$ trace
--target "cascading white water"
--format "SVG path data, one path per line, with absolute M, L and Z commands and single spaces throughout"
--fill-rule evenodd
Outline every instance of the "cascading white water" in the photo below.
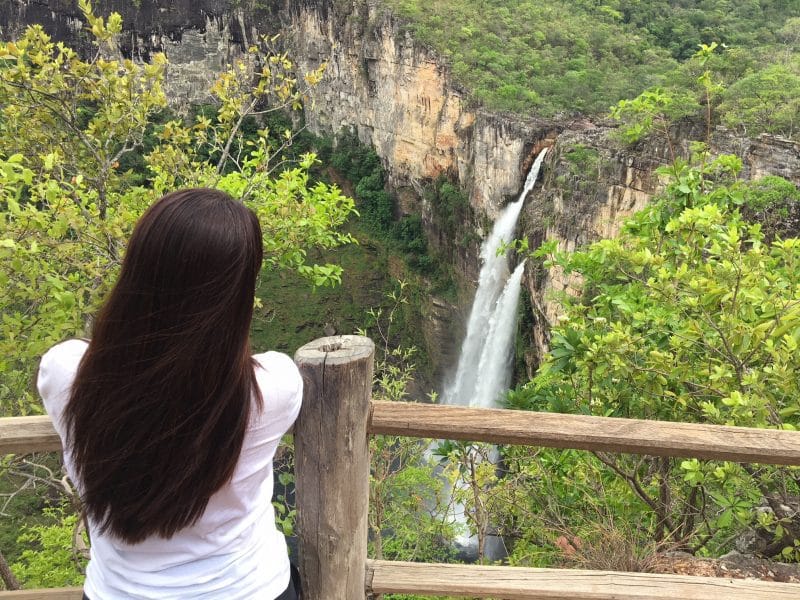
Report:
M 475 393 L 475 406 L 495 406 L 497 395 L 509 387 L 511 373 L 509 367 L 513 346 L 513 339 L 517 314 L 516 310 L 521 290 L 521 283 L 525 261 L 522 261 L 508 279 L 488 324 L 488 336 L 482 350 L 479 364 L 482 370 L 478 378 Z M 484 553 L 487 558 L 498 559 L 505 555 L 505 547 L 502 538 L 492 535 L 487 537 Z M 456 540 L 456 544 L 463 549 L 477 548 L 477 538 L 463 532 Z M 455 522 L 465 525 L 467 521 L 462 503 L 454 503 L 452 517 Z M 488 459 L 494 463 L 497 459 L 497 455 L 494 451 Z
M 472 307 L 455 377 L 443 395 L 443 403 L 480 407 L 495 407 L 498 396 L 508 387 L 510 374 L 509 355 L 519 296 L 523 265 L 518 266 L 510 277 L 507 255 L 497 253 L 502 244 L 508 244 L 512 239 L 524 200 L 535 184 L 547 149 L 545 148 L 538 155 L 527 177 L 524 188 L 517 201 L 507 206 L 497 220 L 489 237 L 484 243 L 481 250 L 482 267 L 480 272 L 478 288 Z
M 496 407 L 498 398 L 509 387 L 511 372 L 511 357 L 518 304 L 524 267 L 524 260 L 510 274 L 508 256 L 497 253 L 502 245 L 511 242 L 525 198 L 535 185 L 547 149 L 543 149 L 537 157 L 527 177 L 524 188 L 517 201 L 507 206 L 497 220 L 489 237 L 484 243 L 481 250 L 482 267 L 480 272 L 478 289 L 472 307 L 455 377 L 443 395 L 442 403 L 488 408 Z M 468 556 L 476 557 L 477 537 L 469 534 L 463 505 L 455 501 L 448 512 L 451 522 L 462 525 L 462 533 L 456 540 L 456 546 Z M 505 555 L 503 540 L 491 534 L 486 540 L 484 551 L 486 557 L 498 559 Z M 432 455 L 435 444 L 429 448 L 428 455 Z M 461 481 L 457 481 L 456 486 L 466 485 Z
M 510 367 L 513 353 L 513 344 L 517 318 L 517 310 L 525 261 L 521 261 L 507 281 L 504 289 L 489 320 L 489 332 L 481 354 L 478 370 L 479 374 L 474 397 L 475 406 L 487 407 L 496 406 L 499 394 L 509 388 L 511 377 Z

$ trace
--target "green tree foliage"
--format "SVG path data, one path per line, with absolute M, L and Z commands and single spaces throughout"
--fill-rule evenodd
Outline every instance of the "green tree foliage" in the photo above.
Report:
M 53 525 L 46 524 L 36 525 L 26 528 L 19 537 L 18 544 L 28 547 L 22 553 L 18 561 L 11 566 L 12 570 L 24 586 L 30 588 L 48 588 L 83 585 L 84 571 L 87 561 L 87 556 L 75 549 L 75 538 L 81 538 L 83 547 L 86 547 L 85 535 L 79 528 L 79 516 L 71 511 L 58 508 L 48 508 L 43 512 L 47 518 L 54 521 Z
M 516 446 L 503 448 L 503 471 L 494 490 L 494 519 L 499 530 L 510 543 L 509 563 L 513 565 L 543 567 L 557 565 L 606 570 L 646 571 L 656 549 L 652 534 L 654 523 L 652 512 L 631 490 L 624 479 L 618 477 L 597 458 L 588 453 L 574 450 L 532 449 Z
M 800 112 L 800 55 L 788 49 L 784 55 L 773 51 L 750 53 L 737 49 L 728 49 L 713 42 L 698 45 L 698 50 L 669 77 L 664 88 L 654 88 L 647 90 L 632 100 L 620 100 L 612 109 L 611 115 L 624 123 L 619 135 L 627 142 L 632 143 L 651 133 L 658 133 L 670 143 L 670 127 L 680 120 L 701 116 L 707 127 L 706 142 L 710 142 L 712 125 L 720 123 L 742 134 L 751 136 L 765 132 L 791 137 L 796 136 L 798 116 Z
M 411 0 L 389 0 L 389 4 L 410 21 L 418 39 L 438 49 L 451 63 L 454 77 L 469 89 L 474 99 L 496 109 L 518 111 L 534 111 L 548 116 L 561 112 L 600 113 L 618 99 L 635 95 L 640 91 L 661 81 L 661 76 L 675 64 L 666 51 L 655 46 L 644 33 L 621 22 L 617 13 L 589 2 L 579 3 L 550 0 L 543 2 L 516 0 L 509 2 L 467 2 L 462 0 L 428 3 Z
M 40 412 L 30 387 L 38 357 L 52 344 L 66 337 L 85 334 L 88 318 L 113 279 L 124 251 L 124 244 L 137 217 L 161 194 L 179 187 L 202 186 L 221 188 L 249 205 L 258 214 L 264 231 L 265 259 L 270 266 L 299 270 L 317 285 L 336 284 L 342 271 L 336 265 L 316 265 L 306 259 L 309 248 L 331 248 L 352 239 L 337 230 L 354 210 L 352 201 L 330 186 L 309 181 L 309 170 L 316 160 L 310 153 L 291 166 L 277 162 L 283 147 L 265 129 L 246 139 L 243 127 L 263 113 L 279 107 L 300 107 L 303 87 L 317 82 L 322 71 L 308 74 L 302 83 L 295 79 L 288 56 L 251 48 L 246 57 L 220 76 L 211 91 L 218 105 L 213 119 L 201 113 L 192 122 L 174 118 L 163 123 L 167 99 L 161 86 L 166 60 L 159 54 L 147 65 L 114 58 L 113 40 L 122 28 L 120 16 L 96 17 L 88 1 L 80 2 L 97 50 L 87 61 L 62 44 L 54 44 L 39 26 L 30 27 L 18 41 L 0 44 L 0 238 L 0 332 L 0 413 L 7 415 Z M 142 157 L 147 177 L 122 170 L 122 162 L 140 152 L 146 140 L 150 151 Z M 281 130 L 279 137 L 290 143 L 293 133 Z
M 331 152 L 331 166 L 348 179 L 355 187 L 355 197 L 361 221 L 371 233 L 391 243 L 403 254 L 409 266 L 423 274 L 428 275 L 432 274 L 437 266 L 436 262 L 430 254 L 420 215 L 402 215 L 398 219 L 395 198 L 387 189 L 385 182 L 385 170 L 375 150 L 361 143 L 353 131 L 345 131 L 337 138 L 335 147 Z
M 764 211 L 798 197 L 793 185 L 777 178 L 745 185 L 734 179 L 742 163 L 734 157 L 721 157 L 711 162 L 701 156 L 698 164 L 679 163 L 662 171 L 673 178 L 662 199 L 630 219 L 617 239 L 601 240 L 572 254 L 556 254 L 552 262 L 583 281 L 575 295 L 564 297 L 564 314 L 552 332 L 550 352 L 533 381 L 510 397 L 512 407 L 610 416 L 791 429 L 800 427 L 800 387 L 796 374 L 800 366 L 800 239 L 776 237 L 767 242 L 760 224 L 747 223 L 738 211 Z M 622 479 L 651 515 L 651 533 L 658 544 L 695 550 L 720 548 L 733 531 L 756 524 L 772 536 L 763 553 L 796 559 L 800 524 L 784 504 L 799 491 L 790 470 L 694 460 L 648 459 L 600 455 L 596 457 Z M 758 506 L 770 506 L 769 512 L 756 510 Z
M 723 0 L 619 0 L 614 3 L 624 22 L 629 23 L 648 32 L 659 46 L 667 49 L 677 59 L 689 59 L 699 44 L 717 41 L 731 46 L 752 47 L 764 45 L 775 41 L 779 30 L 788 17 L 797 17 L 800 9 L 796 4 L 779 0 L 761 0 L 749 2 L 728 2 Z
M 767 176 L 745 184 L 747 202 L 740 207 L 745 220 L 760 223 L 765 236 L 765 240 L 770 242 L 776 238 L 800 237 L 800 189 L 791 182 L 776 176 Z
M 358 209 L 364 223 L 377 233 L 388 234 L 394 219 L 395 203 L 393 198 L 385 188 L 385 172 L 378 155 L 373 149 L 361 143 L 353 131 L 346 131 L 336 140 L 336 146 L 331 155 L 331 166 L 347 178 L 354 186 Z
M 731 85 L 724 93 L 723 100 L 718 109 L 723 115 L 722 120 L 724 124 L 743 133 L 760 132 L 778 133 L 790 137 L 795 136 L 800 122 L 800 70 L 797 66 L 793 69 L 784 65 L 773 65 L 765 69 L 751 73 Z
M 676 159 L 675 150 L 671 142 L 670 128 L 675 120 L 694 114 L 699 108 L 699 104 L 689 95 L 655 88 L 645 91 L 634 99 L 626 100 L 621 100 L 612 108 L 611 117 L 624 122 L 624 127 L 620 129 L 620 135 L 625 142 L 634 143 L 654 132 L 662 135 L 668 141 L 672 159 Z
M 424 190 L 423 198 L 430 205 L 430 209 L 436 219 L 436 223 L 444 232 L 453 233 L 470 226 L 473 216 L 468 196 L 445 176 L 442 175 Z
M 461 0 L 427 3 L 410 0 L 388 0 L 390 5 L 411 22 L 411 27 L 422 41 L 432 45 L 451 61 L 454 76 L 471 91 L 475 99 L 495 109 L 536 112 L 547 115 L 563 112 L 602 113 L 608 105 L 652 87 L 664 87 L 681 77 L 677 62 L 690 59 L 701 44 L 719 43 L 755 56 L 754 72 L 797 55 L 799 5 L 771 0 L 733 3 L 723 0 L 582 0 L 578 2 L 516 0 L 509 2 L 468 2 Z

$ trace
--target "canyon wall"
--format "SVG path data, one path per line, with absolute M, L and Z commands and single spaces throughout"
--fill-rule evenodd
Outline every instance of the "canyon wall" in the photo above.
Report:
M 628 148 L 612 140 L 613 124 L 582 119 L 544 121 L 536 117 L 490 113 L 470 105 L 466 94 L 451 80 L 444 60 L 414 40 L 406 28 L 377 2 L 355 2 L 347 18 L 338 18 L 328 2 L 294 2 L 286 22 L 295 56 L 306 70 L 328 62 L 328 75 L 313 94 L 313 105 L 307 112 L 308 127 L 321 135 L 352 127 L 363 142 L 374 146 L 389 171 L 391 187 L 398 192 L 403 212 L 420 212 L 434 238 L 439 238 L 433 210 L 423 200 L 422 188 L 442 173 L 458 181 L 468 193 L 476 217 L 470 226 L 483 238 L 502 205 L 519 193 L 529 167 L 542 147 L 551 146 L 541 183 L 528 198 L 521 219 L 520 234 L 528 237 L 532 248 L 546 239 L 558 239 L 560 249 L 570 250 L 597 238 L 614 236 L 625 218 L 644 207 L 663 186 L 654 169 L 671 161 L 666 143 L 654 139 Z M 800 143 L 764 135 L 754 140 L 737 137 L 720 128 L 713 133 L 712 152 L 737 154 L 744 160 L 744 178 L 778 174 L 800 184 Z M 531 348 L 525 361 L 530 375 L 547 344 L 548 325 L 559 313 L 557 295 L 576 283 L 556 270 L 545 271 L 531 264 L 524 278 L 533 309 Z M 479 268 L 476 242 L 453 261 L 468 281 L 474 282 Z M 688 140 L 705 137 L 687 127 L 676 132 L 680 154 L 688 156 Z
M 522 217 L 522 233 L 530 239 L 532 247 L 547 238 L 557 238 L 562 249 L 571 249 L 598 237 L 615 235 L 623 218 L 644 206 L 662 187 L 654 168 L 669 161 L 666 145 L 655 140 L 626 148 L 611 140 L 612 124 L 584 119 L 554 120 L 490 113 L 471 105 L 464 91 L 451 80 L 445 61 L 412 38 L 407 28 L 375 0 L 173 1 L 160 0 L 135 2 L 105 0 L 97 12 L 121 11 L 127 27 L 119 42 L 124 53 L 146 60 L 153 51 L 164 51 L 170 62 L 166 87 L 182 102 L 202 102 L 208 81 L 260 34 L 280 31 L 301 72 L 328 64 L 325 80 L 314 89 L 306 109 L 306 125 L 317 134 L 335 134 L 346 128 L 355 131 L 363 142 L 374 146 L 388 171 L 390 187 L 397 193 L 400 213 L 420 213 L 434 247 L 449 246 L 454 267 L 467 283 L 477 280 L 479 243 L 502 206 L 520 192 L 527 171 L 541 147 L 552 146 L 540 184 L 528 198 Z M 718 129 L 713 138 L 715 152 L 734 152 L 744 158 L 746 178 L 776 173 L 800 183 L 800 143 L 767 136 L 748 141 Z M 67 0 L 20 0 L 0 6 L 0 35 L 17 36 L 26 23 L 40 22 L 59 39 L 85 45 L 75 4 Z M 559 312 L 553 293 L 568 288 L 572 283 L 560 274 L 531 266 L 524 277 L 534 311 L 528 367 L 532 369 L 547 341 L 547 325 Z M 458 226 L 473 233 L 454 253 L 456 234 L 437 221 L 436 211 L 424 197 L 424 189 L 441 175 L 457 181 L 469 194 L 472 221 Z M 458 319 L 440 303 L 430 310 L 432 330 L 443 339 Z M 690 139 L 694 133 L 686 130 L 680 137 Z
M 559 127 L 543 120 L 511 118 L 485 112 L 469 105 L 464 92 L 452 83 L 447 69 L 436 54 L 414 41 L 409 32 L 377 2 L 353 3 L 352 12 L 344 19 L 323 2 L 294 2 L 289 9 L 286 23 L 293 54 L 303 70 L 312 70 L 324 62 L 328 64 L 326 78 L 312 93 L 313 101 L 307 113 L 308 127 L 317 134 L 330 134 L 345 129 L 355 130 L 362 142 L 373 145 L 389 171 L 391 187 L 398 193 L 401 212 L 419 212 L 430 227 L 436 227 L 431 208 L 422 200 L 424 186 L 443 174 L 457 181 L 469 192 L 471 205 L 479 217 L 471 225 L 483 236 L 486 223 L 493 220 L 507 200 L 518 193 L 536 151 L 548 138 L 552 141 Z M 476 244 L 464 254 L 458 268 L 473 278 L 477 275 Z
M 584 128 L 565 128 L 559 136 L 548 158 L 542 188 L 527 202 L 520 226 L 533 249 L 546 239 L 556 239 L 560 250 L 572 250 L 594 240 L 615 236 L 625 219 L 642 208 L 663 189 L 664 183 L 655 172 L 658 167 L 672 162 L 667 141 L 654 138 L 626 148 L 613 138 L 613 127 L 585 124 Z M 711 154 L 733 153 L 743 159 L 742 178 L 756 179 L 766 175 L 779 175 L 800 185 L 800 142 L 766 135 L 751 139 L 739 137 L 719 126 L 711 135 Z M 547 345 L 550 326 L 561 312 L 558 299 L 562 292 L 576 292 L 580 281 L 565 275 L 557 268 L 546 270 L 535 265 L 527 270 L 525 280 L 535 317 L 529 334 L 532 342 L 525 361 L 530 376 Z M 687 127 L 676 129 L 677 153 L 685 157 L 690 155 L 689 140 L 705 138 L 704 132 Z
M 277 32 L 280 20 L 271 9 L 247 7 L 244 3 L 209 0 L 97 0 L 93 3 L 95 13 L 103 17 L 113 11 L 122 14 L 124 30 L 117 40 L 123 56 L 146 62 L 154 52 L 164 52 L 169 62 L 166 77 L 170 100 L 177 105 L 208 101 L 207 90 L 227 64 L 232 63 L 260 33 L 271 35 Z M 13 39 L 19 36 L 29 24 L 40 24 L 55 41 L 62 41 L 86 55 L 95 51 L 85 30 L 85 24 L 76 0 L 8 0 L 0 4 L 0 37 Z

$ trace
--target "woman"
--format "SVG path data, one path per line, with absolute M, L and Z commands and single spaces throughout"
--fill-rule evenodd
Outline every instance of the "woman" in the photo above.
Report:
M 274 352 L 250 356 L 249 333 L 256 280 L 262 263 L 261 229 L 254 213 L 222 192 L 208 189 L 189 189 L 165 195 L 141 217 L 130 240 L 119 278 L 94 323 L 92 341 L 70 340 L 53 347 L 41 360 L 37 387 L 63 443 L 65 469 L 78 487 L 88 519 L 92 550 L 84 590 L 90 600 L 143 599 L 295 599 L 285 539 L 276 529 L 271 501 L 273 489 L 272 461 L 279 442 L 299 413 L 303 382 L 291 358 Z

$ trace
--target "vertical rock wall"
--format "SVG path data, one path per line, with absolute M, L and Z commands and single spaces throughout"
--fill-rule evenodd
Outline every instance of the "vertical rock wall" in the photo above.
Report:
M 306 117 L 309 128 L 317 134 L 334 134 L 343 129 L 355 130 L 362 142 L 374 146 L 390 175 L 389 185 L 398 196 L 401 213 L 420 213 L 433 245 L 449 244 L 446 254 L 452 258 L 454 268 L 469 282 L 476 282 L 479 270 L 478 253 L 481 240 L 504 204 L 519 193 L 535 154 L 546 143 L 551 143 L 562 126 L 541 119 L 492 114 L 469 105 L 463 92 L 450 79 L 448 70 L 437 55 L 416 42 L 402 25 L 377 2 L 352 2 L 351 12 L 344 18 L 331 9 L 331 2 L 296 2 L 288 9 L 288 40 L 302 70 L 310 70 L 327 61 L 327 75 L 314 92 Z M 468 192 L 474 220 L 461 226 L 478 235 L 464 236 L 463 232 L 443 231 L 433 208 L 423 198 L 423 188 L 444 173 Z
M 209 0 L 101 0 L 94 2 L 94 13 L 103 17 L 113 11 L 122 14 L 124 30 L 116 40 L 123 55 L 137 60 L 148 61 L 154 52 L 164 52 L 169 62 L 165 85 L 171 101 L 178 105 L 209 101 L 207 91 L 219 73 L 238 57 L 259 32 L 271 34 L 277 29 L 269 23 L 278 23 L 277 19 L 270 20 L 266 10 L 246 12 L 242 4 Z M 0 4 L 0 37 L 13 39 L 20 36 L 29 24 L 40 24 L 55 42 L 62 41 L 88 55 L 94 51 L 76 0 L 6 0 Z
M 501 207 L 518 193 L 532 160 L 544 144 L 555 146 L 548 157 L 542 185 L 531 194 L 522 215 L 521 230 L 534 247 L 546 239 L 558 239 L 560 249 L 569 250 L 596 239 L 615 235 L 624 219 L 644 207 L 662 186 L 654 169 L 671 160 L 666 144 L 651 141 L 625 150 L 609 138 L 613 127 L 584 120 L 563 122 L 488 113 L 470 106 L 465 94 L 450 80 L 447 68 L 439 57 L 415 41 L 402 26 L 376 2 L 352 2 L 354 8 L 345 19 L 338 19 L 328 3 L 308 1 L 292 5 L 288 22 L 293 53 L 306 69 L 316 68 L 324 60 L 329 62 L 329 75 L 313 94 L 313 106 L 306 112 L 309 125 L 316 133 L 334 133 L 343 128 L 354 128 L 363 142 L 374 146 L 391 174 L 391 186 L 398 191 L 404 212 L 421 212 L 435 238 L 434 212 L 420 200 L 423 184 L 446 172 L 468 190 L 477 219 L 470 225 L 482 238 Z M 800 150 L 797 143 L 764 135 L 756 140 L 740 139 L 720 129 L 713 137 L 714 152 L 734 152 L 745 160 L 745 178 L 776 174 L 800 182 Z M 557 271 L 530 267 L 524 278 L 534 311 L 530 353 L 526 361 L 530 372 L 547 346 L 548 326 L 560 312 L 556 294 L 578 284 Z M 476 244 L 454 262 L 463 274 L 474 282 L 479 269 Z M 690 128 L 677 134 L 683 140 L 702 138 Z M 682 154 L 688 155 L 688 143 L 681 144 Z

